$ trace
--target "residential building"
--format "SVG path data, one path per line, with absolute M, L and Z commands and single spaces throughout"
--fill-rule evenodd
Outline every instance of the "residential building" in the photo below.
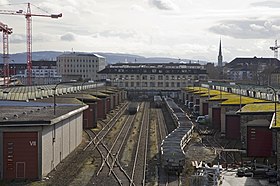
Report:
M 89 53 L 81 53 L 73 52 L 71 53 L 65 53 L 57 57 L 57 63 L 58 73 L 62 76 L 62 80 L 64 81 L 75 80 L 99 80 L 100 78 L 97 72 L 105 68 L 106 64 L 106 60 L 104 57 L 97 54 Z
M 280 86 L 280 67 L 278 68 L 276 68 L 271 74 L 271 86 L 278 87 Z
M 183 62 L 179 63 L 167 63 L 163 64 L 155 63 L 121 63 L 113 64 L 106 66 L 106 68 L 99 72 L 103 79 L 109 79 L 113 85 L 124 88 L 128 90 L 134 90 L 157 91 L 177 91 L 186 86 L 193 85 L 195 81 L 203 80 L 207 80 L 208 76 L 205 67 L 197 63 L 186 63 Z
M 228 79 L 235 81 L 241 81 L 244 83 L 260 85 L 270 85 L 271 83 L 271 74 L 276 68 L 280 67 L 280 62 L 278 59 L 274 58 L 260 58 L 255 57 L 251 58 L 236 58 L 229 63 L 224 67 L 224 71 L 226 74 Z
M 62 76 L 58 75 L 57 70 L 56 61 L 40 60 L 38 61 L 32 61 L 32 73 L 31 77 L 32 85 L 53 84 L 54 84 L 61 81 L 61 77 Z M 16 63 L 14 62 L 9 64 L 9 74 L 12 78 L 16 78 L 22 82 L 23 84 L 27 84 L 27 71 L 26 66 L 27 68 L 26 62 L 22 62 Z M 0 64 L 0 69 L 2 69 L 4 64 Z

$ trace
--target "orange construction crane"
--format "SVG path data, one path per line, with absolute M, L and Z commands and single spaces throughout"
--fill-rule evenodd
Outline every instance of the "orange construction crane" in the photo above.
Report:
M 5 24 L 1 22 L 0 23 L 0 31 L 3 32 L 3 55 L 2 53 L 3 59 L 3 69 L 4 81 L 4 85 L 8 85 L 9 79 L 9 50 L 8 35 L 12 33 L 12 28 L 10 28 Z
M 22 10 L 15 11 L 7 10 L 0 10 L 0 14 L 11 15 L 21 15 L 25 16 L 26 20 L 26 28 L 27 46 L 27 81 L 28 85 L 32 85 L 31 77 L 32 75 L 32 34 L 31 21 L 31 17 L 34 16 L 44 17 L 57 18 L 62 17 L 62 13 L 58 14 L 32 14 L 31 12 L 30 3 L 28 3 L 27 6 L 27 11 L 25 12 Z

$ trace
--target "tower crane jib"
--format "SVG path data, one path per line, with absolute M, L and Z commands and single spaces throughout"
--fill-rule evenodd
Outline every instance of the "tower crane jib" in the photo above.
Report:
M 32 22 L 31 17 L 35 16 L 38 17 L 43 17 L 58 18 L 62 17 L 62 13 L 58 14 L 35 14 L 31 13 L 31 9 L 30 4 L 29 2 L 27 5 L 27 11 L 25 12 L 22 10 L 13 11 L 9 10 L 0 10 L 0 14 L 9 15 L 21 15 L 25 16 L 26 20 L 26 32 L 27 56 L 27 81 L 28 85 L 30 85 L 32 84 L 31 80 L 32 72 Z

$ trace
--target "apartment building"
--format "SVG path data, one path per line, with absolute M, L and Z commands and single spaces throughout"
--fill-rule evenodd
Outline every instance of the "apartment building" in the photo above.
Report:
M 272 80 L 271 74 L 272 74 L 274 70 L 280 67 L 280 62 L 278 59 L 274 58 L 259 58 L 255 56 L 256 57 L 248 58 L 242 58 L 240 57 L 236 58 L 229 63 L 224 67 L 224 72 L 227 76 L 227 78 L 234 81 L 238 81 L 249 84 L 266 85 L 270 85 Z
M 58 73 L 62 76 L 62 80 L 64 81 L 75 80 L 99 80 L 100 78 L 98 73 L 97 72 L 105 68 L 106 64 L 106 58 L 97 54 L 89 53 L 81 53 L 73 52 L 71 53 L 65 53 L 57 57 L 57 65 Z
M 183 87 L 193 85 L 195 81 L 200 80 L 207 80 L 208 77 L 206 71 L 205 67 L 199 64 L 195 63 L 167 63 L 163 64 L 155 63 L 121 63 L 113 64 L 106 66 L 107 67 L 98 73 L 101 74 L 101 78 L 110 80 L 113 85 L 122 88 L 129 90 L 138 90 L 161 91 L 173 91 L 179 90 Z
M 32 61 L 32 70 L 31 68 L 32 73 L 31 77 L 32 85 L 49 84 L 54 84 L 61 81 L 61 77 L 62 76 L 58 75 L 57 70 L 56 61 L 43 60 L 40 60 L 36 61 Z M 16 78 L 23 84 L 27 84 L 27 71 L 26 66 L 27 68 L 26 62 L 19 62 L 17 63 L 10 63 L 9 68 L 9 74 L 11 77 L 11 79 Z M 0 64 L 0 69 L 2 69 L 4 64 Z

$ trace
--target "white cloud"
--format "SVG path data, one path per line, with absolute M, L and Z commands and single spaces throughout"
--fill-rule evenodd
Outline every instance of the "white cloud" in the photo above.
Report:
M 66 34 L 61 36 L 60 39 L 63 41 L 75 41 L 75 37 L 73 33 L 66 33 Z
M 253 31 L 262 32 L 267 32 L 266 28 L 263 26 L 255 24 L 250 24 L 249 26 Z
M 0 0 L 0 4 L 4 5 L 9 4 L 8 0 Z
M 274 38 L 278 38 L 280 35 L 279 31 L 280 27 L 279 21 L 275 20 L 276 21 L 259 20 L 255 20 L 251 19 L 253 20 L 244 20 L 224 21 L 217 25 L 210 27 L 210 29 L 209 30 L 215 33 L 227 36 L 230 36 L 234 38 L 249 39 L 257 39 Z
M 18 43 L 16 44 L 21 43 L 26 43 L 26 39 L 25 35 L 21 34 L 12 34 L 10 37 L 10 43 Z
M 276 8 L 280 8 L 280 2 L 278 1 L 260 1 L 262 2 L 251 3 L 251 6 L 258 6 L 262 7 L 263 5 L 263 7 Z
M 133 5 L 129 8 L 133 11 L 141 12 L 145 12 L 145 9 L 141 6 L 135 4 Z
M 63 13 L 62 18 L 54 19 L 39 17 L 34 17 L 32 20 L 33 45 L 32 50 L 36 51 L 41 50 L 58 50 L 62 51 L 69 50 L 73 47 L 77 50 L 82 51 L 118 52 L 140 54 L 147 56 L 169 55 L 182 58 L 191 58 L 197 56 L 203 56 L 208 59 L 215 61 L 217 58 L 219 36 L 223 36 L 224 59 L 228 59 L 245 54 L 254 56 L 269 55 L 274 54 L 269 50 L 269 46 L 274 44 L 274 39 L 280 39 L 280 22 L 279 9 L 276 8 L 278 0 L 255 3 L 255 0 L 237 0 L 233 1 L 207 0 L 126 0 L 117 1 L 107 0 L 85 0 L 81 1 L 73 0 L 58 1 L 52 0 L 30 0 L 30 3 L 35 5 L 48 12 L 47 13 L 32 6 L 32 12 L 45 14 L 52 13 Z M 14 32 L 10 37 L 10 53 L 26 51 L 26 41 L 25 34 L 26 32 L 24 16 L 1 16 L 1 21 L 12 27 Z M 7 9 L 16 10 L 21 9 L 26 10 L 26 4 L 1 7 Z M 12 0 L 0 0 L 0 4 L 6 4 Z M 255 41 L 268 41 L 261 44 Z M 17 3 L 23 0 L 13 0 L 13 2 Z M 66 46 L 65 41 L 71 41 Z
M 178 8 L 179 7 L 175 4 L 174 0 L 151 0 L 151 4 L 153 5 L 157 8 L 163 10 L 177 10 Z

